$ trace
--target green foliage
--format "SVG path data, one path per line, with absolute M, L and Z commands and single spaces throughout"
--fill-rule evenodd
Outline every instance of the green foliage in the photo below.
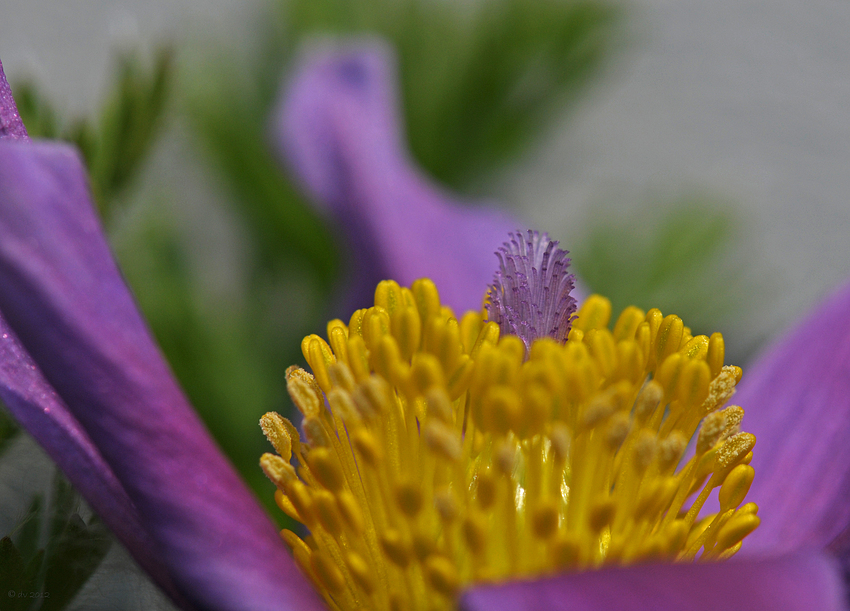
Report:
M 57 471 L 53 484 L 49 505 L 45 511 L 41 496 L 35 497 L 15 532 L 0 539 L 0 598 L 6 611 L 58 611 L 66 607 L 101 563 L 112 542 L 106 528 L 95 516 L 86 523 L 79 514 L 79 496 Z
M 138 54 L 129 53 L 119 56 L 114 85 L 100 113 L 97 124 L 79 122 L 72 129 L 72 138 L 80 147 L 86 159 L 96 197 L 105 215 L 111 212 L 111 203 L 127 186 L 137 173 L 155 140 L 171 87 L 173 64 L 173 54 L 170 48 L 166 47 L 158 49 L 152 70 L 145 69 Z
M 112 88 L 95 119 L 78 119 L 67 124 L 39 92 L 35 84 L 31 82 L 16 83 L 14 89 L 19 111 L 31 137 L 63 139 L 78 145 L 88 166 L 91 187 L 102 214 L 107 217 L 112 214 L 116 198 L 123 192 L 137 173 L 151 149 L 164 113 L 171 85 L 173 66 L 173 52 L 166 47 L 158 50 L 151 69 L 145 68 L 142 60 L 136 53 L 128 52 L 118 57 Z
M 14 96 L 20 116 L 31 138 L 42 138 L 53 139 L 60 138 L 59 119 L 54 107 L 42 96 L 35 83 L 31 81 L 23 81 L 13 85 Z
M 399 71 L 408 136 L 413 154 L 422 166 L 442 182 L 460 189 L 486 176 L 525 149 L 576 94 L 584 89 L 603 61 L 614 51 L 620 10 L 608 2 L 551 0 L 491 0 L 473 3 L 447 2 L 428 0 L 293 0 L 281 4 L 281 17 L 287 41 L 294 44 L 316 32 L 376 32 L 388 39 L 399 53 Z
M 658 307 L 665 313 L 676 313 L 697 333 L 713 332 L 728 322 L 744 319 L 756 296 L 751 289 L 745 289 L 739 260 L 733 255 L 739 252 L 744 224 L 735 208 L 708 197 L 691 194 L 675 200 L 645 205 L 629 213 L 601 209 L 573 240 L 572 258 L 576 273 L 589 288 L 610 298 L 615 313 L 632 304 L 645 309 Z M 746 302 L 740 295 L 747 295 Z
M 231 190 L 237 212 L 246 222 L 251 234 L 259 274 L 281 274 L 293 265 L 300 265 L 326 290 L 336 278 L 338 255 L 332 235 L 327 227 L 286 176 L 279 160 L 272 155 L 268 138 L 268 124 L 272 95 L 265 78 L 249 79 L 233 60 L 219 58 L 214 65 L 192 67 L 191 75 L 187 74 L 189 115 L 213 161 L 217 165 Z
M 8 412 L 6 406 L 0 402 L 0 456 L 9 447 L 10 443 L 16 436 L 20 429 L 18 425 Z

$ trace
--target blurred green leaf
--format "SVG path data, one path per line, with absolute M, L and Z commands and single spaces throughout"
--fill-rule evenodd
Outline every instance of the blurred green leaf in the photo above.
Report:
M 43 499 L 41 495 L 36 495 L 33 499 L 26 513 L 19 523 L 15 533 L 13 535 L 17 546 L 23 557 L 29 559 L 35 556 L 39 547 L 39 541 L 41 534 L 41 526 L 43 523 Z
M 650 203 L 628 213 L 601 208 L 573 241 L 572 260 L 577 274 L 592 290 L 610 297 L 615 314 L 631 303 L 645 309 L 656 307 L 667 313 L 676 313 L 696 334 L 714 331 L 728 322 L 742 320 L 753 303 L 753 291 L 744 287 L 745 280 L 734 254 L 740 247 L 745 223 L 737 209 L 710 196 L 691 194 L 671 201 Z
M 140 57 L 135 53 L 127 53 L 119 57 L 114 86 L 101 110 L 95 136 L 91 134 L 85 124 L 78 125 L 73 132 L 74 136 L 85 156 L 89 167 L 92 184 L 105 213 L 109 214 L 111 202 L 129 183 L 136 174 L 155 140 L 166 105 L 171 84 L 173 68 L 173 51 L 168 47 L 162 47 L 157 51 L 152 70 L 146 70 Z
M 52 611 L 63 609 L 72 599 L 98 567 L 105 556 L 111 544 L 111 539 L 105 526 L 95 516 L 86 524 L 76 512 L 68 516 L 62 529 L 50 543 L 45 559 L 44 591 L 50 593 L 50 597 L 44 599 L 39 611 Z
M 15 420 L 10 415 L 5 405 L 0 402 L 0 456 L 8 448 L 11 442 L 17 435 L 20 430 L 20 428 Z
M 0 600 L 3 604 L 2 608 L 11 611 L 22 611 L 28 607 L 30 602 L 29 598 L 19 598 L 19 593 L 23 594 L 27 586 L 25 576 L 25 562 L 19 551 L 9 537 L 3 537 L 0 541 Z
M 36 495 L 13 533 L 0 542 L 0 593 L 6 598 L 0 598 L 1 608 L 24 611 L 56 611 L 66 607 L 101 563 L 113 540 L 104 525 L 95 516 L 86 524 L 79 514 L 81 501 L 78 494 L 57 470 L 53 480 L 49 506 L 44 512 L 42 496 Z M 12 597 L 7 594 L 14 590 L 17 596 Z
M 138 53 L 130 51 L 119 56 L 111 91 L 96 118 L 79 118 L 71 121 L 59 115 L 31 81 L 16 83 L 14 89 L 20 114 L 31 137 L 67 140 L 77 145 L 87 163 L 91 188 L 102 215 L 107 218 L 112 214 L 116 198 L 126 189 L 150 152 L 161 124 L 171 87 L 173 67 L 173 52 L 168 46 L 157 49 L 152 68 L 147 69 Z
M 325 287 L 329 287 L 336 278 L 338 255 L 331 232 L 312 207 L 304 199 L 285 175 L 280 163 L 272 154 L 267 140 L 270 97 L 260 84 L 247 78 L 235 63 L 220 57 L 213 67 L 193 68 L 192 82 L 198 85 L 190 94 L 191 118 L 200 135 L 207 151 L 226 179 L 234 197 L 237 211 L 246 220 L 253 237 L 252 243 L 257 252 L 259 269 L 279 274 L 292 264 L 301 265 Z
M 59 123 L 57 113 L 49 102 L 42 96 L 34 82 L 30 81 L 15 82 L 14 89 L 14 95 L 20 116 L 31 138 L 41 138 L 54 139 L 59 137 Z

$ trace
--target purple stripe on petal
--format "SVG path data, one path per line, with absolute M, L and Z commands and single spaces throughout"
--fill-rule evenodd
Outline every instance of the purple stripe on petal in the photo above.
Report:
M 11 140 L 29 140 L 27 132 L 18 112 L 11 90 L 2 67 L 2 62 L 0 62 L 0 140 L 8 139 Z
M 0 316 L 0 395 L 14 417 L 38 442 L 61 468 L 71 482 L 141 566 L 163 590 L 180 602 L 181 598 L 165 568 L 158 559 L 154 544 L 140 523 L 138 513 L 113 473 L 87 435 L 43 377 L 3 319 Z
M 837 611 L 846 608 L 842 584 L 835 562 L 826 556 L 799 555 L 789 558 L 746 562 L 734 561 L 723 563 L 650 565 L 567 574 L 548 579 L 477 588 L 464 595 L 461 604 L 462 611 L 628 611 L 665 610 L 688 611 L 720 610 L 729 611 L 806 611 L 816 609 L 820 611 Z
M 756 478 L 747 499 L 760 505 L 761 526 L 744 542 L 742 553 L 750 554 L 764 551 L 788 551 L 802 546 L 821 547 L 827 545 L 850 524 L 850 370 L 850 287 L 849 283 L 833 295 L 790 332 L 785 335 L 754 365 L 746 369 L 734 401 L 747 410 L 742 427 L 756 435 L 758 441 L 752 463 Z
M 351 307 L 371 303 L 377 281 L 389 278 L 408 286 L 416 278 L 428 277 L 436 282 L 443 301 L 459 312 L 480 307 L 498 262 L 494 253 L 519 225 L 506 214 L 482 205 L 472 206 L 439 189 L 416 168 L 405 149 L 396 95 L 395 64 L 386 46 L 372 42 L 312 50 L 306 54 L 286 90 L 279 110 L 275 128 L 283 155 L 307 189 L 344 229 L 353 251 Z
M 211 439 L 176 384 L 153 341 L 114 262 L 92 206 L 81 161 L 73 149 L 64 145 L 36 143 L 25 146 L 12 142 L 0 144 L 0 308 L 33 359 L 91 437 L 129 495 L 180 591 L 199 608 L 227 610 L 285 608 L 304 610 L 322 608 L 317 597 L 284 548 L 271 523 Z

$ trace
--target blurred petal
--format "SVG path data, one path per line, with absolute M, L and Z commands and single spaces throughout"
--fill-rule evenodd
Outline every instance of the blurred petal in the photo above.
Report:
M 781 552 L 805 546 L 824 547 L 850 525 L 850 289 L 850 283 L 834 294 L 789 333 L 785 334 L 756 364 L 746 370 L 733 401 L 746 409 L 743 428 L 755 434 L 758 440 L 752 463 L 755 469 L 755 480 L 747 498 L 760 506 L 761 525 L 745 542 L 742 553 Z
M 6 139 L 15 140 L 21 139 L 28 140 L 28 135 L 19 114 L 2 66 L 2 62 L 0 62 L 0 140 Z
M 124 490 L 88 436 L 41 374 L 4 320 L 0 316 L 0 396 L 15 418 L 38 442 L 61 468 L 70 481 L 141 566 L 162 589 L 178 600 L 180 596 L 164 567 L 158 559 L 155 546 L 140 523 L 138 514 Z
M 567 574 L 554 578 L 496 586 L 476 588 L 463 596 L 460 607 L 464 611 L 609 611 L 667 610 L 688 611 L 719 609 L 726 611 L 806 611 L 812 609 L 831 611 L 846 608 L 841 580 L 833 560 L 825 556 L 801 555 L 795 557 L 754 562 L 731 561 L 726 563 L 645 565 L 622 569 L 609 569 Z
M 220 452 L 187 402 L 158 351 L 116 267 L 93 210 L 81 161 L 73 148 L 55 144 L 21 144 L 0 142 L 0 308 L 30 355 L 88 433 L 138 509 L 143 525 L 155 542 L 180 591 L 192 602 L 205 609 L 252 609 L 288 606 L 299 611 L 322 608 L 317 597 L 287 554 L 271 523 Z
M 396 66 L 387 47 L 375 42 L 343 47 L 316 49 L 305 55 L 284 93 L 275 128 L 283 155 L 311 195 L 321 203 L 345 231 L 354 259 L 350 267 L 351 304 L 356 307 L 371 302 L 377 282 L 388 277 L 406 286 L 419 277 L 429 277 L 438 285 L 443 301 L 459 312 L 480 308 L 486 291 L 499 264 L 494 251 L 508 239 L 508 232 L 523 228 L 506 214 L 492 207 L 463 202 L 437 187 L 416 168 L 405 149 L 397 99 Z

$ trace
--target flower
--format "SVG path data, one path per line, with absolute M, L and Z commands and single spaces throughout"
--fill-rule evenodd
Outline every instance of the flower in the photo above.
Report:
M 28 142 L 4 76 L 0 93 L 3 138 L 0 142 L 0 266 L 3 322 L 0 394 L 15 416 L 45 448 L 145 570 L 184 609 L 271 609 L 286 601 L 298 610 L 321 609 L 321 604 L 297 570 L 269 520 L 210 437 L 182 393 L 157 348 L 110 253 L 93 206 L 80 156 L 71 146 L 50 142 Z
M 322 605 L 287 554 L 274 529 L 218 451 L 183 396 L 157 350 L 111 256 L 93 209 L 79 156 L 64 144 L 27 142 L 4 77 L 0 83 L 0 307 L 4 320 L 0 373 L 0 394 L 20 421 L 46 448 L 131 552 L 173 598 L 185 609 L 320 609 Z M 466 609 L 581 608 L 687 608 L 844 609 L 842 584 L 831 556 L 816 551 L 833 541 L 837 555 L 846 553 L 839 536 L 847 525 L 846 462 L 831 460 L 847 451 L 841 434 L 850 424 L 850 390 L 847 385 L 850 290 L 844 288 L 777 345 L 755 368 L 754 383 L 739 390 L 747 399 L 749 427 L 763 443 L 767 433 L 779 436 L 769 452 L 764 486 L 756 479 L 750 496 L 777 499 L 781 525 L 772 527 L 767 505 L 761 513 L 765 535 L 760 546 L 761 558 L 708 566 L 647 566 L 567 575 L 530 582 L 477 588 L 464 595 L 460 604 Z M 404 164 L 377 156 L 382 165 L 349 165 L 353 160 L 337 156 L 339 175 L 324 176 L 343 192 L 347 186 L 399 183 L 387 177 L 375 184 L 375 174 L 395 172 Z M 363 187 L 356 201 L 371 219 L 365 226 L 380 228 L 386 211 L 365 204 L 377 191 Z M 440 258 L 431 275 L 450 278 L 464 271 L 465 256 Z M 400 245 L 410 226 L 397 225 L 392 235 L 366 233 Z M 314 130 L 325 130 L 324 144 L 338 140 L 333 127 L 316 119 Z M 776 423 L 768 411 L 775 407 L 784 416 Z M 805 484 L 806 496 L 796 495 L 794 483 Z M 794 554 L 771 559 L 772 549 Z M 391 266 L 391 250 L 379 260 Z M 322 138 L 314 146 L 322 153 Z
M 430 181 L 411 162 L 405 149 L 396 98 L 392 55 L 382 44 L 362 44 L 341 55 L 333 46 L 314 49 L 297 66 L 282 95 L 273 128 L 280 153 L 314 200 L 342 228 L 353 258 L 349 270 L 348 292 L 344 313 L 371 302 L 377 282 L 390 277 L 405 286 L 422 277 L 429 277 L 439 286 L 443 301 L 460 312 L 479 308 L 492 274 L 493 254 L 518 223 L 505 213 L 484 203 L 462 202 Z

